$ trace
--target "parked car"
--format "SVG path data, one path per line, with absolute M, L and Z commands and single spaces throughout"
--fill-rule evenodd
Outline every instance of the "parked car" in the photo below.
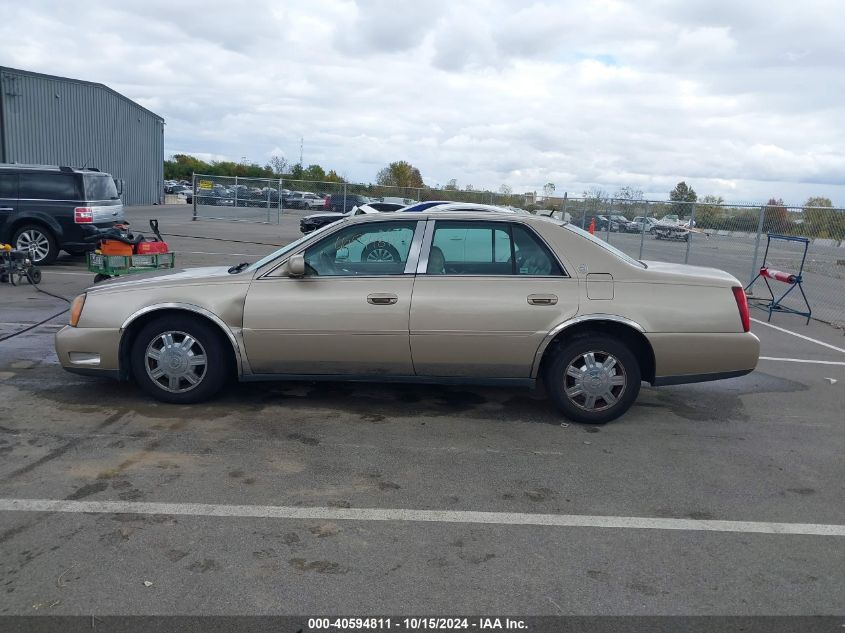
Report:
M 354 207 L 366 204 L 371 201 L 366 196 L 353 194 L 334 193 L 324 199 L 324 208 L 328 211 L 340 213 L 345 213 L 349 211 Z
M 300 231 L 303 233 L 309 233 L 324 226 L 338 221 L 346 217 L 352 217 L 359 215 L 370 213 L 385 212 L 392 212 L 403 208 L 402 204 L 383 202 L 372 202 L 355 207 L 346 213 L 323 212 L 303 217 L 300 221 Z
M 625 216 L 619 215 L 610 215 L 608 219 L 610 226 L 610 230 L 614 232 L 623 232 L 626 230 L 629 220 Z
M 312 209 L 323 208 L 325 205 L 324 198 L 315 193 L 307 192 L 297 191 L 291 193 L 285 200 L 285 207 L 295 209 Z
M 62 367 L 75 373 L 135 380 L 147 394 L 167 402 L 191 404 L 217 395 L 232 375 L 243 381 L 314 379 L 466 383 L 534 386 L 539 380 L 563 415 L 580 422 L 604 423 L 624 413 L 637 398 L 642 379 L 656 386 L 743 376 L 755 369 L 760 341 L 751 333 L 746 296 L 737 278 L 719 270 L 659 262 L 639 262 L 585 231 L 551 218 L 508 213 L 440 212 L 367 214 L 346 218 L 303 237 L 252 264 L 158 272 L 101 283 L 74 299 L 69 324 L 56 334 L 56 352 Z
M 653 217 L 636 216 L 633 220 L 627 223 L 626 227 L 626 231 L 629 232 L 639 233 L 643 231 L 643 225 L 645 225 L 645 231 L 653 234 L 653 229 L 657 222 Z
M 199 188 L 196 193 L 197 205 L 224 206 L 234 206 L 235 202 L 234 191 L 221 185 L 215 184 L 209 189 Z
M 112 175 L 93 169 L 82 169 L 60 166 L 0 164 L 0 243 L 11 243 L 15 248 L 31 250 L 33 263 L 40 265 L 53 263 L 62 249 L 76 256 L 94 249 L 95 244 L 85 240 L 98 230 L 112 227 L 115 223 L 124 220 L 123 206 Z

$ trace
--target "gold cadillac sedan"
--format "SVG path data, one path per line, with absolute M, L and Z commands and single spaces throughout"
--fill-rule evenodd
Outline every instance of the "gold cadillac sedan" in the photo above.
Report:
M 715 269 L 634 260 L 608 244 L 565 222 L 478 205 L 452 204 L 421 212 L 361 215 L 330 224 L 249 265 L 170 271 L 99 284 L 74 300 L 69 325 L 56 334 L 56 348 L 61 365 L 70 372 L 135 380 L 149 395 L 169 403 L 191 403 L 214 397 L 228 380 L 332 380 L 523 385 L 531 388 L 540 380 L 565 417 L 583 423 L 603 423 L 622 415 L 637 397 L 642 380 L 658 386 L 742 376 L 756 368 L 760 341 L 751 333 L 748 306 L 741 284 L 731 275 Z

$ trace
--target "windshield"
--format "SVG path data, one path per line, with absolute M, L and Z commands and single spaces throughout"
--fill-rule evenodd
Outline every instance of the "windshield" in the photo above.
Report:
M 290 243 L 271 253 L 249 266 L 246 271 L 254 271 L 260 268 L 282 256 L 314 237 L 331 228 L 338 226 L 338 223 L 330 223 Z
M 85 194 L 85 199 L 91 201 L 114 200 L 120 199 L 113 179 L 108 174 L 84 174 Z
M 602 248 L 610 252 L 627 263 L 640 268 L 646 268 L 646 265 L 639 261 L 632 258 L 623 252 L 608 243 L 581 229 L 570 224 L 565 224 L 563 227 L 583 237 L 596 244 Z

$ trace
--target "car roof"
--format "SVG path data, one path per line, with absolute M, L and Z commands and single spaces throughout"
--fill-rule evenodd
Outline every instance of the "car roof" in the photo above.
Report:
M 0 170 L 6 170 L 44 172 L 75 173 L 105 173 L 100 170 L 92 167 L 87 167 L 81 168 L 65 166 L 30 164 L 8 163 L 0 163 Z
M 455 204 L 453 209 L 444 210 L 443 207 L 437 207 L 406 215 L 400 212 L 394 213 L 386 213 L 366 214 L 348 218 L 346 221 L 350 223 L 377 221 L 415 221 L 428 219 L 473 220 L 502 221 L 503 220 L 537 222 L 549 222 L 559 225 L 563 223 L 553 218 L 531 214 L 524 215 L 498 209 L 494 207 L 492 213 L 490 209 L 473 209 L 468 207 L 472 206 L 481 207 L 490 207 L 490 205 L 473 205 Z

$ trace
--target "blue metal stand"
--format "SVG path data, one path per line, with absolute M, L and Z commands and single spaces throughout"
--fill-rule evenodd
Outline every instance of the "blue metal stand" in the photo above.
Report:
M 803 288 L 803 269 L 806 259 L 810 240 L 808 238 L 789 236 L 771 233 L 767 233 L 767 243 L 763 260 L 763 265 L 758 273 L 745 288 L 746 295 L 757 280 L 762 278 L 770 294 L 770 298 L 762 303 L 753 303 L 754 306 L 768 311 L 768 320 L 770 322 L 773 312 L 788 313 L 806 317 L 806 324 L 810 321 L 812 310 Z M 779 241 L 796 242 L 804 245 L 804 250 L 798 273 L 793 275 L 791 280 L 786 282 L 790 287 L 780 296 L 776 297 L 769 282 L 769 278 L 762 272 L 767 269 L 766 261 L 770 245 L 773 240 Z M 802 296 L 807 310 L 803 311 L 783 305 L 782 301 L 797 287 Z

